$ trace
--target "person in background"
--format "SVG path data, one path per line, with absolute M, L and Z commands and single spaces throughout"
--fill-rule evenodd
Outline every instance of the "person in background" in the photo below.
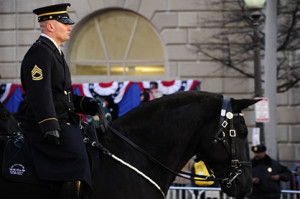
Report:
M 106 117 L 107 120 L 111 122 L 112 121 L 116 119 L 117 117 L 118 119 L 119 108 L 117 104 L 115 103 L 114 102 L 114 98 L 113 100 L 112 96 L 106 96 L 104 99 L 104 109 Z
M 158 90 L 158 83 L 156 82 L 151 82 L 150 85 L 151 86 L 149 94 L 150 94 L 150 99 L 149 97 L 150 102 L 152 100 L 163 96 L 162 92 Z
M 142 104 L 146 102 L 150 101 L 150 96 L 148 91 L 145 91 L 141 93 L 140 96 L 140 104 Z
M 33 12 L 38 16 L 38 20 L 41 30 L 41 34 L 37 41 L 32 45 L 25 55 L 21 65 L 21 81 L 24 92 L 24 102 L 20 108 L 21 120 L 24 132 L 29 141 L 32 153 L 33 162 L 35 166 L 37 176 L 42 180 L 57 185 L 61 188 L 61 194 L 60 198 L 64 199 L 69 198 L 75 199 L 79 198 L 79 193 L 80 185 L 88 185 L 86 187 L 91 187 L 91 177 L 89 161 L 82 134 L 79 125 L 79 117 L 77 113 L 80 113 L 93 115 L 99 111 L 98 103 L 94 99 L 75 95 L 72 88 L 71 75 L 63 53 L 61 50 L 61 44 L 70 39 L 71 25 L 75 23 L 69 18 L 68 11 L 71 4 L 67 3 L 63 3 L 35 9 Z
M 296 190 L 300 190 L 300 163 L 292 170 L 293 176 L 293 189 Z
M 253 191 L 249 199 L 279 199 L 281 190 L 280 181 L 291 181 L 291 172 L 287 167 L 282 165 L 277 161 L 272 158 L 266 154 L 266 145 L 258 145 L 251 148 L 254 153 L 254 158 L 252 159 L 253 179 Z

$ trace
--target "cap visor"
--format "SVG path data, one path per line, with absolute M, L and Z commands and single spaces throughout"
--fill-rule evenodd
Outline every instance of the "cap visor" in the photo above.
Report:
M 76 23 L 71 20 L 72 19 L 66 18 L 62 18 L 60 19 L 55 19 L 58 21 L 64 24 L 67 24 L 72 25 Z

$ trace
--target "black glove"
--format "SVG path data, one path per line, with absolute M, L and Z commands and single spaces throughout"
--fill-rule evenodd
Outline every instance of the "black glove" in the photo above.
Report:
M 94 115 L 100 111 L 100 108 L 98 104 L 98 101 L 95 99 L 87 97 L 85 97 L 83 101 L 83 104 L 82 104 L 84 111 L 84 113 L 91 115 Z
M 52 130 L 54 131 L 49 131 L 45 132 L 44 137 L 43 135 L 44 140 L 45 140 L 49 143 L 53 144 L 60 145 L 60 134 L 58 130 Z

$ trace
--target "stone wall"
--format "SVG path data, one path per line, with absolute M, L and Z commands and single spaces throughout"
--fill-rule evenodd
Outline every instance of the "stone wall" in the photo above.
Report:
M 209 59 L 196 51 L 195 44 L 202 44 L 209 45 L 217 42 L 211 36 L 221 30 L 216 24 L 204 24 L 206 18 L 219 19 L 224 17 L 224 9 L 221 4 L 216 5 L 217 0 L 122 0 L 71 0 L 70 16 L 73 20 L 78 22 L 92 13 L 101 9 L 115 7 L 131 10 L 145 17 L 156 29 L 160 37 L 165 50 L 166 62 L 166 71 L 165 80 L 174 79 L 197 79 L 201 80 L 201 89 L 212 92 L 222 93 L 229 96 L 239 98 L 248 98 L 253 96 L 254 88 L 254 80 L 245 78 L 238 73 L 213 62 Z M 1 83 L 11 82 L 16 83 L 20 83 L 19 75 L 20 71 L 20 64 L 24 55 L 30 46 L 37 38 L 39 34 L 39 28 L 36 17 L 32 13 L 32 9 L 51 4 L 67 2 L 60 0 L 32 0 L 28 1 L 20 0 L 0 0 L 0 63 Z M 300 160 L 300 98 L 299 90 L 295 89 L 278 95 L 278 159 L 290 164 L 291 167 Z M 253 107 L 245 111 L 247 124 L 249 125 L 249 137 L 251 143 L 251 128 L 255 125 Z M 73 83 L 79 83 L 93 81 L 93 79 L 81 77 L 73 77 Z M 129 77 L 133 80 L 138 80 L 142 77 Z M 128 80 L 128 76 L 117 80 Z M 68 47 L 63 50 L 68 52 Z M 250 62 L 249 68 L 253 67 Z

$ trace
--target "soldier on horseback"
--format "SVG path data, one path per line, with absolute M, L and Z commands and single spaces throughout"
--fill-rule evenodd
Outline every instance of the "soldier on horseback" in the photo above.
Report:
M 21 109 L 23 129 L 30 144 L 34 163 L 37 175 L 39 179 L 56 183 L 62 185 L 62 198 L 69 198 L 63 195 L 72 188 L 78 189 L 79 184 L 91 186 L 91 176 L 89 162 L 81 131 L 79 127 L 79 116 L 76 112 L 93 115 L 99 111 L 99 106 L 96 101 L 91 98 L 78 96 L 74 94 L 72 89 L 70 72 L 63 53 L 60 48 L 62 43 L 70 39 L 71 25 L 75 23 L 69 18 L 68 11 L 71 4 L 65 3 L 39 8 L 32 11 L 37 15 L 41 30 L 41 34 L 37 41 L 33 44 L 26 54 L 22 62 L 21 69 L 21 80 L 23 88 L 25 92 L 24 105 Z

